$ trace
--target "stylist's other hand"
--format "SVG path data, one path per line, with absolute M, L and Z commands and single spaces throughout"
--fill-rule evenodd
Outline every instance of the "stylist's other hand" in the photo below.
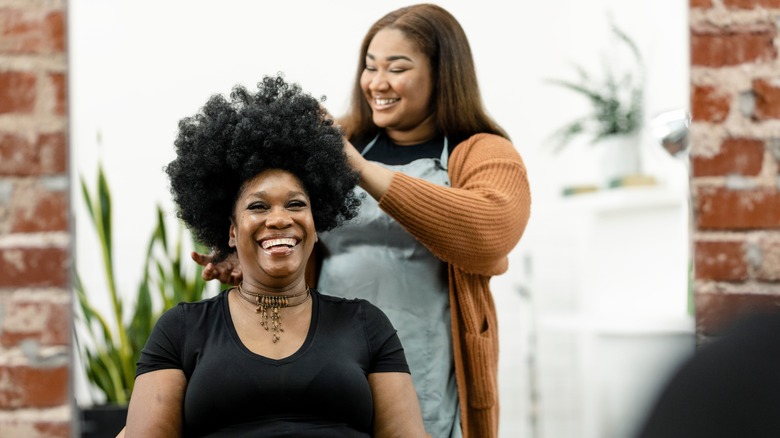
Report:
M 207 281 L 214 280 L 218 280 L 224 284 L 238 285 L 241 281 L 243 277 L 236 253 L 229 255 L 223 262 L 213 263 L 213 254 L 202 254 L 193 251 L 191 254 L 193 260 L 204 268 L 202 272 L 202 278 Z
M 348 164 L 355 170 L 359 172 L 363 172 L 365 166 L 364 165 L 366 160 L 357 150 L 348 139 L 344 138 L 344 145 L 343 149 L 348 158 Z
M 394 171 L 368 160 L 360 154 L 351 142 L 347 138 L 343 138 L 343 149 L 348 158 L 348 163 L 353 169 L 359 173 L 360 177 L 359 185 L 375 199 L 379 202 L 388 190 L 395 173 Z

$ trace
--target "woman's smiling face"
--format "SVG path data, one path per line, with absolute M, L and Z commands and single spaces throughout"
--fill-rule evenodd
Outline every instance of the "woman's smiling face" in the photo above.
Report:
M 305 267 L 317 238 L 309 197 L 299 179 L 291 173 L 277 169 L 270 169 L 262 172 L 244 183 L 234 208 L 234 215 L 230 229 L 230 245 L 235 246 L 244 277 L 244 283 L 247 288 L 284 289 L 302 279 L 305 271 Z
M 430 130 L 433 125 L 431 98 L 433 93 L 432 70 L 430 61 L 404 33 L 398 29 L 386 28 L 376 33 L 370 43 L 366 54 L 365 65 L 360 82 L 365 97 L 372 109 L 374 123 L 379 127 L 385 129 L 392 138 L 397 134 L 403 135 L 420 129 Z

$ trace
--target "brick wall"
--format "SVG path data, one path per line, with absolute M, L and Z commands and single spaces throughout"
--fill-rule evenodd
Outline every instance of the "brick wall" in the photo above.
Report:
M 69 343 L 71 338 L 69 200 L 66 76 L 67 72 L 65 0 L 0 0 L 0 437 L 65 437 L 71 435 L 71 415 L 69 388 Z
M 691 130 L 691 188 L 694 200 L 694 236 L 695 294 L 697 333 L 702 339 L 717 334 L 737 318 L 750 312 L 780 309 L 780 73 L 778 26 L 780 22 L 780 0 L 690 0 L 691 70 L 691 107 L 693 119 Z

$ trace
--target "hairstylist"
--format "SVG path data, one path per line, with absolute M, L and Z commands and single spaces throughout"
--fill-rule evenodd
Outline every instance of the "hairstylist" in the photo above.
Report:
M 358 217 L 338 229 L 320 235 L 321 248 L 309 268 L 320 275 L 310 281 L 322 291 L 333 294 L 345 293 L 369 300 L 384 311 L 398 330 L 417 390 L 427 431 L 434 437 L 486 438 L 498 436 L 498 399 L 497 376 L 498 348 L 496 311 L 489 287 L 490 278 L 508 270 L 507 256 L 520 239 L 529 217 L 531 197 L 524 163 L 503 129 L 483 109 L 469 42 L 461 26 L 451 14 L 436 5 L 422 4 L 398 9 L 381 18 L 369 30 L 362 43 L 350 111 L 339 121 L 350 139 L 345 145 L 350 165 L 361 174 L 359 191 L 367 192 Z M 207 256 L 193 254 L 196 261 L 207 265 L 203 276 L 232 282 L 240 275 L 233 264 L 212 264 Z

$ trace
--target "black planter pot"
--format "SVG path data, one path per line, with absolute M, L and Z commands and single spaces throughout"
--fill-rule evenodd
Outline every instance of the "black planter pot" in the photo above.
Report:
M 80 409 L 80 429 L 82 438 L 114 438 L 121 430 L 124 426 L 126 421 L 128 407 L 125 405 L 104 405 L 102 406 L 96 406 Z

